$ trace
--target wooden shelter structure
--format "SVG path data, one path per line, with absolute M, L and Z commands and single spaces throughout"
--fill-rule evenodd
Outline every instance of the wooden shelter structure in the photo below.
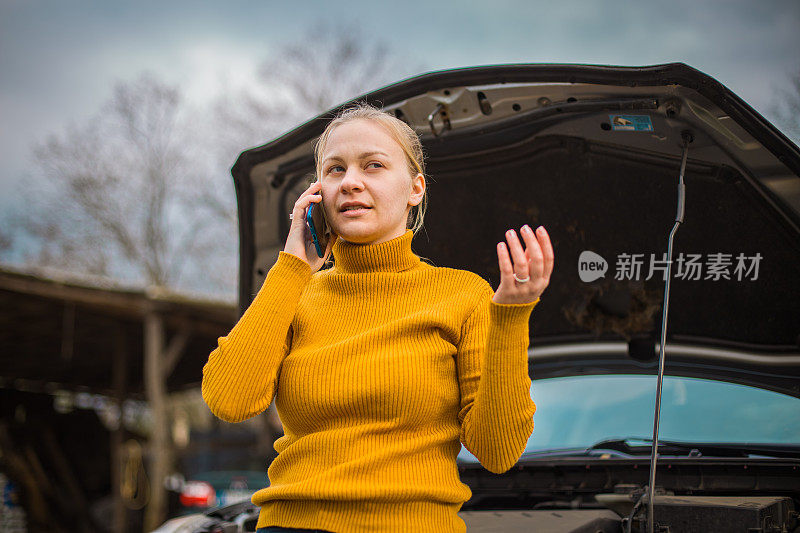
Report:
M 174 293 L 158 288 L 141 289 L 125 288 L 104 279 L 24 272 L 0 266 L 0 392 L 52 394 L 62 390 L 101 394 L 116 400 L 120 409 L 127 398 L 146 400 L 151 408 L 153 423 L 148 447 L 150 496 L 145 515 L 145 528 L 153 528 L 165 519 L 166 495 L 164 481 L 171 458 L 171 441 L 165 402 L 169 393 L 200 386 L 203 367 L 219 336 L 227 334 L 238 318 L 235 303 L 204 300 Z M 111 477 L 115 500 L 113 531 L 125 531 L 125 510 L 120 492 L 121 478 L 120 460 L 123 444 L 123 426 L 111 433 Z M 0 443 L 3 453 L 17 454 L 24 464 L 26 458 L 15 449 L 4 420 L 0 420 Z M 78 506 L 86 504 L 78 494 L 74 499 Z M 64 480 L 66 486 L 78 484 L 73 480 Z M 62 465 L 63 474 L 69 478 L 67 466 Z

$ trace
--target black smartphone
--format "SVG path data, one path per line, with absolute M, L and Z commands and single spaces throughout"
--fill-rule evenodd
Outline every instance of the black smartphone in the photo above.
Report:
M 318 257 L 324 257 L 331 234 L 330 229 L 325 216 L 324 209 L 321 202 L 319 203 L 311 203 L 307 209 L 306 222 L 310 232 Z

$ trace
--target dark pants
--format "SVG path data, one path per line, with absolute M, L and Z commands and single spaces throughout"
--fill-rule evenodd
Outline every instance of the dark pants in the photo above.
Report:
M 256 529 L 256 533 L 332 533 L 323 529 L 299 529 L 292 527 L 269 526 L 267 527 L 261 527 Z

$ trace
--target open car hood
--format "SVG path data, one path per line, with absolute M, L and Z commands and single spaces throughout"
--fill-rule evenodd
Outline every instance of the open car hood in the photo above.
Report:
M 437 265 L 472 270 L 497 287 L 500 278 L 494 246 L 509 227 L 546 225 L 556 256 L 551 282 L 531 318 L 531 371 L 534 378 L 582 374 L 656 372 L 665 281 L 663 268 L 650 273 L 650 266 L 664 266 L 669 234 L 675 222 L 679 171 L 683 151 L 682 131 L 691 133 L 685 177 L 685 217 L 675 236 L 667 329 L 666 374 L 727 380 L 800 396 L 800 150 L 777 129 L 718 81 L 681 63 L 645 67 L 533 64 L 494 65 L 433 72 L 411 78 L 358 97 L 395 114 L 419 132 L 427 157 L 429 200 L 424 229 L 414 238 L 414 251 Z M 233 167 L 240 221 L 240 307 L 243 313 L 286 242 L 290 210 L 314 170 L 313 143 L 340 106 L 303 124 L 270 143 L 243 152 Z M 591 281 L 581 279 L 604 266 L 606 275 Z M 620 268 L 629 258 L 641 268 Z

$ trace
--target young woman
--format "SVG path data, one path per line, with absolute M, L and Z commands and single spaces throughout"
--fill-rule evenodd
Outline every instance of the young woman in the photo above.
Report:
M 330 123 L 315 146 L 317 180 L 295 201 L 288 239 L 250 307 L 227 336 L 220 339 L 203 370 L 202 394 L 214 415 L 235 423 L 260 414 L 274 401 L 286 433 L 273 444 L 279 455 L 268 468 L 270 486 L 254 493 L 252 502 L 261 507 L 257 531 L 393 532 L 398 531 L 463 532 L 467 528 L 457 512 L 472 493 L 460 480 L 456 462 L 461 442 L 490 472 L 505 472 L 518 460 L 532 431 L 535 406 L 530 396 L 531 381 L 528 372 L 529 316 L 549 282 L 555 257 L 546 230 L 523 226 L 520 237 L 510 228 L 496 251 L 502 279 L 496 292 L 483 278 L 469 271 L 431 266 L 411 251 L 412 237 L 422 225 L 426 202 L 426 186 L 421 144 L 415 132 L 399 119 L 363 103 L 347 109 Z M 312 202 L 323 206 L 333 237 L 322 259 L 313 252 L 305 222 L 305 212 Z M 331 253 L 335 262 L 331 268 L 320 270 Z

